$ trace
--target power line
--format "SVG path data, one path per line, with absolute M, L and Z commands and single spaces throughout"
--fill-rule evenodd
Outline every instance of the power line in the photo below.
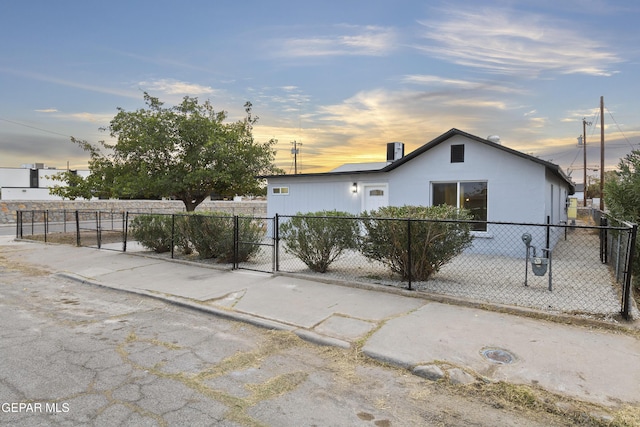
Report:
M 633 150 L 634 148 L 632 144 L 631 144 L 622 130 L 616 121 L 611 112 L 607 109 L 607 111 L 618 129 L 623 136 L 625 140 L 631 148 Z
M 67 135 L 57 132 L 44 129 L 18 122 L 6 119 L 0 117 L 0 120 L 6 122 L 33 129 L 48 133 L 66 137 L 67 138 L 71 138 L 71 136 Z

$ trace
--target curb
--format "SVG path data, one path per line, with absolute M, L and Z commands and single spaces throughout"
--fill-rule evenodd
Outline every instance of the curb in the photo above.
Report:
M 339 339 L 326 336 L 318 333 L 280 322 L 262 318 L 252 315 L 205 306 L 201 304 L 191 302 L 172 295 L 162 295 L 148 291 L 128 289 L 112 286 L 71 273 L 60 272 L 53 275 L 80 283 L 106 289 L 114 290 L 136 295 L 148 297 L 182 307 L 219 317 L 223 319 L 236 321 L 246 323 L 264 329 L 292 332 L 302 339 L 308 342 L 319 345 L 337 347 L 345 349 L 351 348 L 351 343 Z

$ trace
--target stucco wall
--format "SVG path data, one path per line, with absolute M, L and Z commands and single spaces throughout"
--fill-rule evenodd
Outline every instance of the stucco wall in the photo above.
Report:
M 0 200 L 0 224 L 15 223 L 17 210 L 66 210 L 70 211 L 81 210 L 87 210 L 145 212 L 177 212 L 184 211 L 184 204 L 180 201 L 140 200 L 107 200 L 85 201 L 8 201 Z M 266 201 L 206 201 L 198 206 L 198 211 L 206 210 L 227 212 L 231 214 L 248 215 L 259 217 L 266 217 Z

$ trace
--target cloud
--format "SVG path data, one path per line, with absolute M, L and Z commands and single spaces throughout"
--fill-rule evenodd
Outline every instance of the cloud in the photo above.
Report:
M 49 108 L 51 109 L 39 109 L 33 110 L 40 113 L 54 113 L 58 112 L 58 110 L 53 108 Z
M 138 99 L 140 98 L 139 92 L 129 90 L 125 90 L 101 86 L 62 79 L 57 77 L 23 70 L 18 70 L 2 67 L 0 67 L 0 72 L 16 75 L 40 81 L 43 81 L 69 87 L 100 93 Z
M 97 123 L 109 123 L 113 119 L 114 115 L 112 114 L 98 114 L 86 112 L 81 112 L 79 113 L 73 113 L 61 116 L 61 117 L 68 118 L 84 122 Z
M 350 55 L 361 56 L 384 56 L 393 50 L 397 40 L 397 35 L 394 29 L 375 26 L 353 26 L 342 25 L 334 27 L 340 30 L 341 34 L 335 34 L 323 36 L 296 38 L 290 38 L 275 41 L 279 47 L 276 52 L 277 56 L 294 57 L 346 56 Z
M 545 72 L 564 74 L 581 74 L 603 76 L 609 76 L 617 72 L 612 67 L 622 61 L 611 47 L 596 39 L 589 38 L 572 29 L 570 23 L 554 21 L 546 16 L 493 8 L 488 8 L 481 10 L 465 11 L 451 10 L 437 20 L 419 22 L 425 29 L 423 37 L 431 42 L 416 48 L 426 53 L 462 66 L 473 68 L 496 74 L 536 77 Z
M 509 86 L 509 83 L 504 81 L 497 82 L 455 79 L 431 75 L 413 74 L 403 76 L 400 80 L 402 83 L 430 87 L 441 87 L 452 92 L 463 91 L 487 91 L 501 93 L 520 95 L 527 94 L 528 90 L 516 87 Z
M 168 95 L 184 95 L 193 96 L 210 95 L 216 93 L 216 90 L 209 86 L 205 86 L 194 83 L 190 83 L 173 79 L 160 79 L 156 80 L 139 82 L 138 84 L 143 90 L 154 93 L 158 93 L 159 92 Z
M 73 168 L 87 169 L 87 155 L 81 148 L 70 142 L 68 138 L 47 135 L 4 133 L 3 131 L 0 135 L 0 144 L 2 147 L 2 167 L 17 167 L 22 164 L 30 163 L 43 162 L 49 166 L 61 168 L 66 166 L 68 160 Z

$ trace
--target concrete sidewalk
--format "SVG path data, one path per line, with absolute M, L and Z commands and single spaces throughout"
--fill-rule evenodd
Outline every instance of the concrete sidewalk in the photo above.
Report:
M 414 296 L 328 284 L 297 278 L 245 271 L 226 271 L 203 266 L 119 252 L 59 245 L 13 242 L 11 237 L 0 238 L 2 256 L 12 261 L 43 266 L 71 279 L 159 298 L 222 316 L 270 328 L 289 330 L 306 339 L 317 343 L 348 347 L 357 343 L 368 356 L 404 367 L 428 378 L 436 379 L 443 375 L 453 382 L 470 382 L 479 378 L 537 385 L 549 391 L 608 406 L 640 403 L 640 341 L 635 334 L 584 326 L 575 326 L 462 306 L 438 303 Z

